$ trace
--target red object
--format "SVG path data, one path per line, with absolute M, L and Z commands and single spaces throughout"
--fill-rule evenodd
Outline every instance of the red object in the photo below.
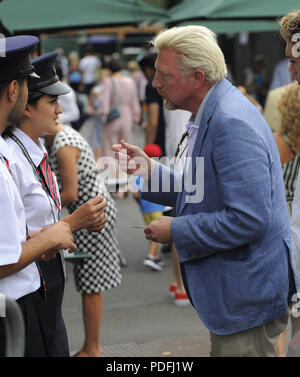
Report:
M 161 157 L 162 155 L 162 151 L 159 145 L 155 144 L 147 144 L 144 148 L 144 152 L 150 157 Z
M 10 169 L 9 161 L 3 156 L 4 159 L 7 167 L 11 175 L 12 175 L 12 173 Z
M 190 302 L 186 293 L 182 293 L 176 292 L 175 291 L 174 302 L 177 306 L 185 306 L 190 304 Z
M 173 298 L 174 298 L 177 288 L 177 286 L 175 284 L 171 283 L 169 289 L 169 295 Z

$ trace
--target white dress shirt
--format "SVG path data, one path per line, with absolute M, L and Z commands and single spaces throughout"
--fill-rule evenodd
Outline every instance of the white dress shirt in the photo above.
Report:
M 22 250 L 21 243 L 26 242 L 26 229 L 25 212 L 21 197 L 16 185 L 5 163 L 4 157 L 9 161 L 11 169 L 12 156 L 7 145 L 0 135 L 0 152 L 1 156 L 0 167 L 0 207 L 1 211 L 0 222 L 0 265 L 2 266 L 17 263 L 20 257 Z M 10 298 L 16 300 L 39 289 L 40 285 L 40 277 L 35 263 L 33 262 L 20 271 L 7 277 L 0 279 L 0 292 Z
M 51 225 L 55 222 L 59 220 L 59 211 L 52 197 L 43 188 L 31 165 L 20 148 L 17 143 L 10 138 L 6 139 L 6 140 L 13 156 L 11 167 L 14 179 L 19 190 L 25 210 L 26 221 L 29 233 L 32 231 L 41 229 Z M 39 139 L 37 144 L 19 128 L 15 127 L 12 131 L 15 136 L 20 140 L 30 156 L 36 168 L 40 165 L 45 153 L 47 152 L 42 140 Z M 67 278 L 65 263 L 62 250 L 60 252 L 62 267 L 65 279 Z M 56 190 L 61 209 L 61 202 L 59 192 L 59 187 L 55 176 L 53 172 L 54 182 L 56 186 Z
M 15 181 L 20 192 L 25 209 L 26 215 L 26 221 L 29 232 L 33 230 L 38 230 L 53 224 L 56 220 L 58 222 L 59 212 L 54 201 L 50 195 L 46 193 L 27 159 L 16 142 L 9 138 L 8 137 L 7 142 L 13 156 L 12 160 L 11 167 Z M 19 128 L 14 128 L 13 133 L 23 144 L 30 156 L 34 164 L 37 168 L 41 162 L 45 153 L 47 152 L 42 142 L 39 140 L 37 144 Z M 59 191 L 57 188 L 57 193 L 59 196 Z M 55 182 L 57 187 L 57 182 Z

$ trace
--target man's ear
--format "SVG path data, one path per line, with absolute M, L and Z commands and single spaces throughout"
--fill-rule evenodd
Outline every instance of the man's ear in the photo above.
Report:
M 203 86 L 205 82 L 205 74 L 202 70 L 198 69 L 196 69 L 193 74 L 193 80 L 195 88 L 199 88 Z
M 14 80 L 10 82 L 7 89 L 8 100 L 11 102 L 15 102 L 15 101 L 17 98 L 19 90 L 19 82 L 18 84 L 17 80 Z

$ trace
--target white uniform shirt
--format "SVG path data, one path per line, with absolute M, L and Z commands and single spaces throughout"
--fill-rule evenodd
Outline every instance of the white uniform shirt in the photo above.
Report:
M 29 232 L 33 230 L 39 230 L 52 224 L 58 220 L 58 210 L 54 201 L 45 191 L 35 174 L 31 165 L 16 142 L 9 138 L 6 141 L 10 149 L 12 157 L 11 168 L 15 181 L 20 192 L 25 209 L 26 215 L 26 221 Z M 14 135 L 21 141 L 31 158 L 34 164 L 37 168 L 41 162 L 45 153 L 47 153 L 43 143 L 39 140 L 37 144 L 28 136 L 18 128 L 14 128 L 13 131 Z M 57 188 L 57 193 L 59 196 L 59 191 Z
M 0 265 L 2 266 L 17 263 L 20 257 L 22 249 L 20 244 L 26 241 L 26 231 L 25 212 L 21 197 L 16 185 L 4 161 L 3 156 L 7 159 L 11 166 L 11 155 L 6 143 L 0 135 L 0 152 L 1 156 L 0 167 L 0 207 L 1 211 L 0 220 Z M 40 277 L 35 263 L 33 262 L 20 271 L 5 278 L 0 279 L 0 292 L 15 300 L 37 290 L 40 286 Z

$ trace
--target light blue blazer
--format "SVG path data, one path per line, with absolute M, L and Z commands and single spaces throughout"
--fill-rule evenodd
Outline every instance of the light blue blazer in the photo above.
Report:
M 201 319 L 210 331 L 217 334 L 230 334 L 261 325 L 284 315 L 291 296 L 295 291 L 294 278 L 290 263 L 290 250 L 291 234 L 285 196 L 281 164 L 277 147 L 269 127 L 257 109 L 230 83 L 225 79 L 216 85 L 205 107 L 192 155 L 194 163 L 197 157 L 204 157 L 204 193 L 202 201 L 195 203 L 187 203 L 187 191 L 177 192 L 173 189 L 177 174 L 161 164 L 155 173 L 163 180 L 165 176 L 171 176 L 170 192 L 150 192 L 141 194 L 143 198 L 176 208 L 176 215 L 171 224 L 172 235 L 178 252 L 186 290 Z M 191 172 L 195 180 L 198 167 L 195 162 Z M 148 182 L 151 187 L 152 178 Z

